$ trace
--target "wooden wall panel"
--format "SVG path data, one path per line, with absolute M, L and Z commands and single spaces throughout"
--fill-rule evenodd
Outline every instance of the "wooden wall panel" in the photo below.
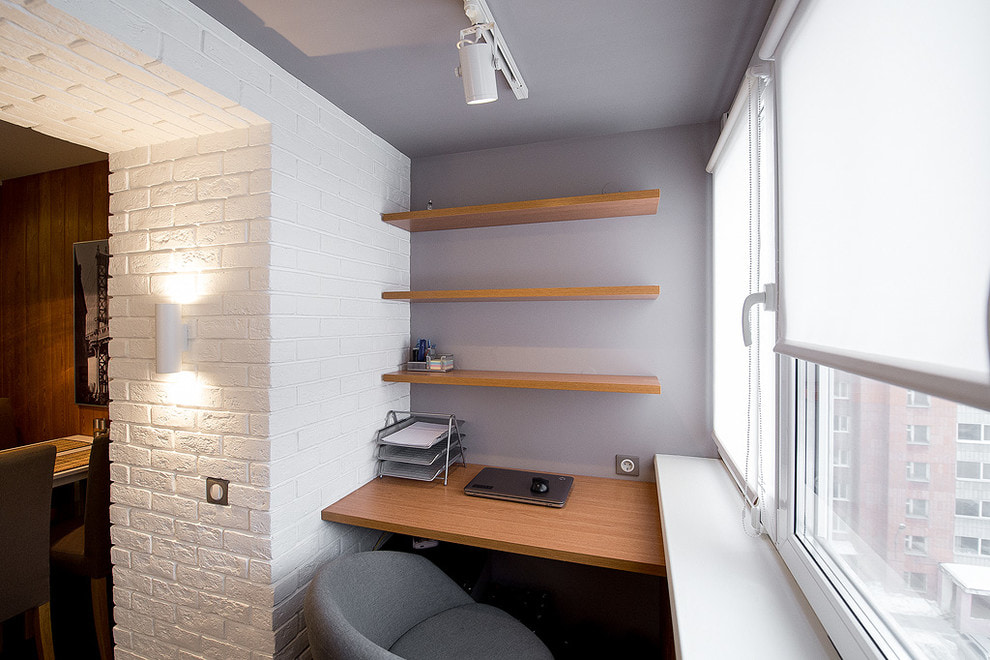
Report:
M 109 193 L 108 188 L 108 162 L 96 163 L 4 181 L 0 189 L 0 396 L 11 398 L 22 443 L 27 443 L 78 433 L 91 434 L 93 418 L 107 417 L 107 407 L 75 405 L 73 373 L 73 322 L 72 243 L 108 238 Z

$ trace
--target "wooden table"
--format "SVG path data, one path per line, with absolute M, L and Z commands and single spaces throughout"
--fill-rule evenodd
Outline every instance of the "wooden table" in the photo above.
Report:
M 560 509 L 468 496 L 463 493 L 463 488 L 484 466 L 470 465 L 451 470 L 446 488 L 441 481 L 426 482 L 387 477 L 378 478 L 321 511 L 323 520 L 526 555 L 661 576 L 666 574 L 660 533 L 658 500 L 654 483 L 581 476 L 576 476 L 567 504 Z
M 45 441 L 36 444 L 51 444 L 55 446 L 57 451 L 53 477 L 53 488 L 85 479 L 87 475 L 92 441 L 92 437 L 85 435 L 74 435 Z

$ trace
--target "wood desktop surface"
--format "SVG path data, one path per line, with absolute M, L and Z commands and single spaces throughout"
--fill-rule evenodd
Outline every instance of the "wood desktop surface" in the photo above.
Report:
M 389 477 L 377 478 L 321 511 L 324 520 L 514 553 L 661 576 L 666 575 L 659 523 L 659 509 L 655 485 L 647 482 L 580 476 L 576 476 L 567 503 L 561 509 L 464 495 L 463 488 L 484 466 L 470 465 L 451 470 L 446 488 L 441 481 L 426 482 Z

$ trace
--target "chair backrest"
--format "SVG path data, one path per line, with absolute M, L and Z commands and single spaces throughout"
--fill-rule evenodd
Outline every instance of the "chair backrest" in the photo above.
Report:
M 399 658 L 387 650 L 395 641 L 416 624 L 443 611 L 473 602 L 472 598 L 430 561 L 420 556 L 401 552 L 376 551 L 345 555 L 329 562 L 314 577 L 306 597 L 305 614 L 310 642 L 315 658 L 359 658 L 373 660 Z
M 88 575 L 94 577 L 104 577 L 110 574 L 112 565 L 110 558 L 110 482 L 109 437 L 107 432 L 95 435 L 91 451 L 87 476 L 86 497 L 84 516 L 85 537 L 84 542 L 84 552 Z
M 16 447 L 18 444 L 18 437 L 11 400 L 8 398 L 0 398 L 0 450 Z
M 0 621 L 49 601 L 49 550 L 51 519 L 51 502 L 53 475 L 56 450 L 53 445 L 30 445 L 0 452 L 0 595 Z

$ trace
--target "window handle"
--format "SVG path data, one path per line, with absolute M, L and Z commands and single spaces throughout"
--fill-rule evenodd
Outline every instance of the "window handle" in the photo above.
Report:
M 776 311 L 776 285 L 773 283 L 769 283 L 764 286 L 764 291 L 749 294 L 744 301 L 742 309 L 742 330 L 744 345 L 748 347 L 752 344 L 752 335 L 750 317 L 750 312 L 753 307 L 758 304 L 764 304 L 766 311 Z

